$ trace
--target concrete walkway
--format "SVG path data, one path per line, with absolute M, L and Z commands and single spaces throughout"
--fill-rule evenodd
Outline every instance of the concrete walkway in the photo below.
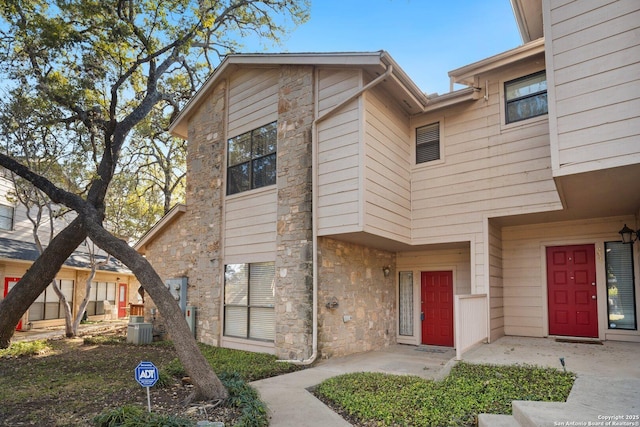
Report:
M 606 417 L 620 415 L 632 418 L 640 413 L 640 343 L 606 342 L 602 345 L 558 342 L 552 339 L 505 337 L 493 343 L 480 345 L 463 355 L 463 360 L 474 363 L 511 364 L 527 364 L 553 367 L 561 369 L 560 358 L 564 358 L 567 369 L 577 374 L 578 378 L 567 403 L 549 403 L 527 402 L 514 405 L 514 417 L 506 416 L 486 417 L 480 425 L 489 426 L 545 426 L 578 425 L 601 422 L 606 425 Z M 409 374 L 437 380 L 446 376 L 454 363 L 454 351 L 433 347 L 420 347 L 397 345 L 384 350 L 321 361 L 313 368 L 252 383 L 270 409 L 271 427 L 300 426 L 350 426 L 347 422 L 316 399 L 307 389 L 331 377 L 350 372 L 374 371 L 396 374 Z M 640 426 L 640 419 L 636 419 L 637 424 L 617 424 Z

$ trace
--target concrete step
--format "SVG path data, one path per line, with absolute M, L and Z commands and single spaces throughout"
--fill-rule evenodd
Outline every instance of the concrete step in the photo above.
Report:
M 521 427 L 520 425 L 513 416 L 509 415 L 483 414 L 478 414 L 478 427 Z
M 640 379 L 633 378 L 613 379 L 599 377 L 579 376 L 576 380 L 570 395 L 566 403 L 556 402 L 517 401 L 512 402 L 513 416 L 522 427 L 553 427 L 572 422 L 576 425 L 597 425 L 606 421 L 603 416 L 636 414 L 640 412 L 640 401 L 637 397 L 637 392 L 640 388 Z

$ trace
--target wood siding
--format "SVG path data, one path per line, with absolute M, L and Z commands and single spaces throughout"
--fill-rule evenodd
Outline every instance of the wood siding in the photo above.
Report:
M 545 33 L 547 37 L 547 52 L 550 111 L 555 120 L 551 124 L 554 153 L 554 174 L 558 176 L 614 167 L 640 162 L 640 145 L 636 142 L 640 136 L 640 32 L 640 3 L 636 0 L 571 2 L 551 0 L 545 3 Z
M 489 254 L 488 261 L 490 296 L 490 303 L 489 307 L 490 315 L 490 340 L 493 341 L 504 335 L 504 303 L 503 254 L 501 229 L 489 221 L 488 226 Z
M 547 116 L 505 127 L 501 87 L 505 81 L 530 74 L 541 66 L 532 61 L 480 78 L 488 83 L 488 100 L 481 99 L 443 110 L 412 118 L 412 129 L 440 121 L 443 161 L 418 164 L 413 167 L 411 185 L 412 211 L 412 240 L 415 244 L 472 241 L 475 277 L 473 293 L 488 293 L 487 246 L 484 231 L 487 218 L 563 209 L 552 177 Z
M 225 217 L 224 221 L 225 227 L 224 239 L 225 245 L 225 264 L 236 263 L 256 262 L 275 259 L 276 245 L 276 222 L 277 194 L 275 187 L 264 190 L 256 190 L 226 199 L 225 207 Z
M 33 232 L 33 224 L 27 214 L 27 210 L 25 206 L 19 202 L 14 202 L 12 194 L 14 186 L 12 180 L 0 177 L 0 204 L 14 207 L 13 216 L 13 230 L 0 230 L 0 237 L 25 242 L 34 243 Z M 41 220 L 41 224 L 38 229 L 38 235 L 43 245 L 48 245 L 50 237 L 50 233 L 49 218 L 45 208 Z M 68 225 L 75 216 L 73 212 L 69 212 L 65 217 L 54 220 L 54 231 L 58 232 Z M 32 207 L 31 214 L 32 219 L 36 217 L 36 209 Z M 85 245 L 81 245 L 78 249 L 80 251 L 86 251 Z M 52 208 L 56 209 L 55 204 Z
M 365 112 L 365 128 L 364 213 L 365 231 L 398 241 L 411 242 L 411 198 L 410 185 L 411 153 L 409 125 L 408 117 L 396 106 L 382 90 L 376 89 L 366 93 L 364 98 Z
M 318 169 L 317 173 L 318 193 L 318 235 L 326 235 L 358 231 L 362 231 L 361 208 L 362 204 L 361 187 L 361 102 L 357 99 L 349 103 L 334 114 L 318 124 L 317 128 L 318 148 Z M 361 71 L 356 70 L 336 70 L 330 69 L 318 71 L 318 115 L 321 116 L 361 87 L 362 79 Z
M 604 241 L 620 241 L 618 232 L 624 222 L 633 222 L 633 217 L 620 218 L 597 219 L 567 222 L 548 223 L 537 225 L 506 227 L 502 229 L 503 258 L 504 334 L 511 335 L 541 337 L 548 333 L 548 321 L 545 247 L 550 246 L 558 246 L 578 244 L 594 244 L 596 249 L 596 262 L 598 313 L 601 331 L 606 330 L 607 303 L 604 258 Z M 626 334 L 638 336 L 637 330 Z
M 233 137 L 277 120 L 278 109 L 278 90 L 279 68 L 253 69 L 241 70 L 234 74 L 229 86 L 228 137 Z

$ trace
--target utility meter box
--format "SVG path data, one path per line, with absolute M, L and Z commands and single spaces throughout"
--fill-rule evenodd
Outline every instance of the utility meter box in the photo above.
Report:
M 165 285 L 168 289 L 178 304 L 183 313 L 187 312 L 186 311 L 187 291 L 187 277 L 181 277 L 177 278 L 165 279 Z

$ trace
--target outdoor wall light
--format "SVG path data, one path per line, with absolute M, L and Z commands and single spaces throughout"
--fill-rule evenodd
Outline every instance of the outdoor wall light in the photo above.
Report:
M 385 277 L 389 277 L 391 271 L 391 267 L 389 266 L 384 266 L 382 269 L 384 276 Z
M 619 232 L 619 233 L 622 237 L 622 242 L 626 244 L 633 244 L 640 236 L 640 230 L 636 231 L 630 229 L 625 223 L 624 226 Z

